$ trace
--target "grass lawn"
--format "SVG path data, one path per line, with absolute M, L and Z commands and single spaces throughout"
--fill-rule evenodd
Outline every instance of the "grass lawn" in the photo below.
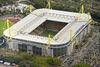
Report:
M 58 33 L 57 32 L 49 30 L 45 30 L 41 35 L 47 37 L 48 37 L 49 33 L 50 34 L 52 38 L 54 36 Z
M 0 21 L 0 37 L 2 37 L 3 33 L 3 31 L 7 29 L 7 26 L 6 21 Z M 14 23 L 9 23 L 10 26 L 14 25 L 12 24 Z

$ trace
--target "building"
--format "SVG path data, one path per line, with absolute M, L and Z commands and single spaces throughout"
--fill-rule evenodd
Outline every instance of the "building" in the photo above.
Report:
M 4 36 L 7 40 L 9 37 L 13 39 L 12 40 L 8 42 L 9 48 L 13 50 L 25 52 L 29 52 L 33 54 L 34 55 L 39 55 L 48 56 L 48 55 L 53 57 L 57 57 L 65 55 L 70 55 L 75 47 L 75 45 L 80 45 L 81 42 L 84 38 L 86 36 L 90 33 L 91 29 L 89 20 L 92 18 L 89 15 L 85 14 L 70 12 L 62 11 L 47 9 L 37 9 L 20 21 L 18 22 L 14 25 L 8 29 L 4 31 Z M 50 35 L 49 37 L 47 36 Z
M 15 7 L 15 11 L 20 13 L 24 13 L 31 10 L 28 9 L 30 9 L 30 5 L 31 7 L 32 12 L 34 10 L 36 9 L 31 5 L 23 4 L 24 3 L 17 3 L 19 4 Z

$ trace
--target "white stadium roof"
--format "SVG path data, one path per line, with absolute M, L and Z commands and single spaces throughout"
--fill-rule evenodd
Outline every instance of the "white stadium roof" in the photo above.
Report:
M 91 19 L 89 15 L 85 14 L 70 12 L 65 11 L 61 11 L 49 9 L 38 9 L 34 11 L 29 15 L 25 17 L 25 18 L 18 22 L 8 29 L 4 31 L 4 35 L 7 37 L 10 37 L 11 35 L 12 38 L 24 40 L 35 42 L 46 44 L 48 44 L 48 38 L 46 37 L 34 35 L 28 34 L 29 33 L 41 24 L 46 20 L 50 20 L 59 21 L 63 22 L 68 23 L 62 30 L 57 33 L 51 41 L 52 46 L 53 45 L 57 45 L 64 44 L 70 41 L 70 30 L 72 30 L 72 37 L 74 37 L 77 33 L 77 31 L 81 28 L 85 27 L 88 23 L 88 20 Z M 9 35 L 9 30 L 11 31 Z

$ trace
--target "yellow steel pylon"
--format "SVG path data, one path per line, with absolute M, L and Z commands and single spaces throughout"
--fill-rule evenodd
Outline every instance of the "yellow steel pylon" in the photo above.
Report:
M 48 34 L 48 43 L 47 41 L 48 45 L 47 44 L 46 49 L 47 51 L 46 50 L 48 57 L 49 55 L 49 51 L 48 53 L 49 49 L 51 40 L 51 36 L 52 35 Z
M 75 41 L 75 45 L 78 45 L 78 41 L 76 36 Z
M 28 14 L 32 13 L 33 9 L 33 6 L 32 5 L 28 5 L 26 8 L 27 12 L 25 13 Z
M 83 15 L 84 12 L 84 4 L 82 3 L 80 11 Z
M 72 41 L 72 30 L 70 28 L 70 41 Z
M 82 8 L 82 12 L 81 12 L 83 15 L 84 11 L 84 5 L 82 5 L 81 10 Z
M 78 16 L 77 18 L 78 22 L 80 20 L 82 16 L 84 16 L 85 11 L 84 10 L 84 4 L 83 2 L 81 6 L 80 13 L 83 15 Z
M 11 32 L 10 27 L 10 23 L 9 25 L 10 21 L 8 19 L 6 20 L 7 28 L 9 31 L 9 37 L 8 41 L 12 40 Z
M 32 13 L 33 7 L 32 5 L 29 5 L 29 12 Z
M 51 37 L 50 33 L 48 36 L 48 49 L 50 47 Z
M 88 23 L 91 23 L 92 22 L 92 18 L 90 12 L 88 12 Z
M 52 9 L 51 4 L 51 0 L 48 0 L 47 8 Z

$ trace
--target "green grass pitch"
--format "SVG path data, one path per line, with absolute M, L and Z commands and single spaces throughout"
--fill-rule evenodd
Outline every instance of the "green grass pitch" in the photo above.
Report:
M 4 30 L 6 30 L 7 29 L 7 25 L 5 21 L 0 21 L 0 37 L 2 37 Z M 13 23 L 9 23 L 11 27 L 13 24 Z
M 47 30 L 43 31 L 44 32 L 40 35 L 47 37 L 49 36 L 47 35 L 51 35 L 51 37 L 55 36 L 57 33 L 57 32 L 50 30 Z

